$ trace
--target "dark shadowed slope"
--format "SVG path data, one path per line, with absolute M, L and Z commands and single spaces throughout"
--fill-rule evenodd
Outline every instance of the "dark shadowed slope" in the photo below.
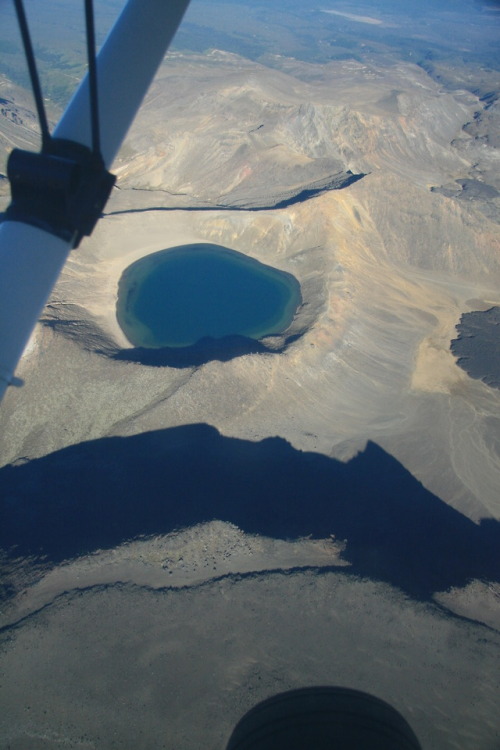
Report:
M 137 535 L 163 533 L 211 519 L 230 521 L 247 532 L 283 539 L 305 536 L 325 537 L 331 534 L 347 539 L 346 557 L 352 564 L 352 572 L 394 584 L 412 595 L 427 598 L 432 592 L 467 583 L 470 578 L 500 579 L 500 563 L 497 553 L 500 541 L 500 523 L 488 520 L 476 525 L 427 491 L 402 465 L 372 442 L 347 465 L 319 454 L 298 452 L 280 437 L 256 443 L 222 437 L 213 427 L 197 424 L 122 438 L 107 438 L 73 446 L 19 466 L 0 469 L 1 524 L 0 545 L 15 556 L 44 556 L 52 563 L 97 549 L 111 547 Z

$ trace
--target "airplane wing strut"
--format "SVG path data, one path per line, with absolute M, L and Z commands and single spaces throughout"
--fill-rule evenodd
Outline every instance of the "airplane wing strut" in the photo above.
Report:
M 101 179 L 96 178 L 92 165 L 84 154 L 94 154 L 95 138 L 93 134 L 88 75 L 83 79 L 55 129 L 48 150 L 53 159 L 49 161 L 43 153 L 31 155 L 34 161 L 27 166 L 25 156 L 15 156 L 10 175 L 13 200 L 7 211 L 6 219 L 0 226 L 0 400 L 9 384 L 16 384 L 15 369 L 37 321 L 71 249 L 93 228 L 90 207 L 80 201 L 78 192 L 68 199 L 67 186 L 87 181 L 85 196 L 96 196 L 98 207 L 94 214 L 100 215 L 112 175 L 107 172 L 115 157 L 184 15 L 190 0 L 128 0 L 127 4 L 111 30 L 97 57 L 100 156 L 102 161 Z M 22 205 L 23 195 L 31 202 L 31 208 Z M 19 185 L 27 182 L 30 189 L 19 191 Z M 16 174 L 19 179 L 16 210 Z M 88 170 L 82 181 L 81 170 Z M 65 219 L 56 218 L 62 213 Z

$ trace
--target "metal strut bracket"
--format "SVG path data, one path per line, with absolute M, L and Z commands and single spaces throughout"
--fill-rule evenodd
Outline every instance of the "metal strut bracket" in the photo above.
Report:
M 83 237 L 91 234 L 103 210 L 117 178 L 107 171 L 101 157 L 87 147 L 76 142 L 51 137 L 40 154 L 14 148 L 8 160 L 7 172 L 11 187 L 12 201 L 6 212 L 6 219 L 28 223 L 72 243 L 72 247 L 77 247 Z

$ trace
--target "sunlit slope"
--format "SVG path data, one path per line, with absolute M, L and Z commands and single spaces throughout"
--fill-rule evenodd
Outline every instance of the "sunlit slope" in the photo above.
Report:
M 478 106 L 477 99 L 468 92 L 446 93 L 417 66 L 399 65 L 384 69 L 352 61 L 319 66 L 294 63 L 288 74 L 216 50 L 204 58 L 192 58 L 187 70 L 182 56 L 173 56 L 157 80 L 131 132 L 116 168 L 122 185 L 138 188 L 160 189 L 212 203 L 245 207 L 274 206 L 284 195 L 336 176 L 340 185 L 342 172 L 366 173 L 378 170 L 390 171 L 424 186 L 440 185 L 443 180 L 464 175 L 472 165 L 449 146 Z
M 297 447 L 348 460 L 371 439 L 388 450 L 434 493 L 474 519 L 499 514 L 500 459 L 498 453 L 499 393 L 457 367 L 449 346 L 462 313 L 499 303 L 500 228 L 484 210 L 482 196 L 464 201 L 436 190 L 478 177 L 478 162 L 468 158 L 466 144 L 478 144 L 465 127 L 484 106 L 470 92 L 444 90 L 416 66 L 401 64 L 388 68 L 345 61 L 321 66 L 284 61 L 282 73 L 222 52 L 201 57 L 174 55 L 158 77 L 116 163 L 118 187 L 93 237 L 71 256 L 19 373 L 27 382 L 22 391 L 9 393 L 3 406 L 0 443 L 4 462 L 44 455 L 64 446 L 108 435 L 125 435 L 195 422 L 207 422 L 228 436 L 256 440 L 279 434 Z M 294 275 L 301 283 L 303 303 L 287 335 L 267 341 L 267 353 L 211 360 L 199 367 L 153 367 L 134 354 L 115 321 L 116 290 L 121 273 L 133 261 L 150 252 L 193 242 L 209 242 L 229 247 Z M 350 173 L 364 176 L 346 186 Z

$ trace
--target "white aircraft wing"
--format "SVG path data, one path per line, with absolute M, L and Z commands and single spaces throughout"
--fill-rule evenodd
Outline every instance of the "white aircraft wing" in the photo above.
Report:
M 97 59 L 98 94 L 100 131 L 100 147 L 105 167 L 109 169 L 189 4 L 189 0 L 129 0 L 102 47 Z M 14 372 L 28 340 L 70 251 L 75 244 L 75 237 L 62 237 L 20 220 L 12 220 L 7 218 L 0 226 L 0 400 L 8 385 L 15 382 Z M 53 134 L 54 139 L 62 139 L 92 148 L 92 140 L 88 78 L 86 76 L 75 93 Z

